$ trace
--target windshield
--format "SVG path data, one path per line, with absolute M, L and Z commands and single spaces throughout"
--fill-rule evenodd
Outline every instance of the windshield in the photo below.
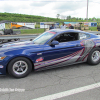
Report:
M 33 40 L 34 44 L 43 44 L 48 41 L 51 37 L 55 35 L 55 32 L 45 32 Z

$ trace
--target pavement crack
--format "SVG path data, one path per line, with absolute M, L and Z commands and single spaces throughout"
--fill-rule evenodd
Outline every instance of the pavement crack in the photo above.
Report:
M 9 96 L 8 100 L 10 100 L 10 94 L 9 92 Z
M 53 82 L 56 83 L 54 82 L 59 82 L 62 77 L 56 76 L 58 75 L 52 75 L 57 77 L 60 78 Z M 51 76 L 45 73 L 44 74 L 46 75 L 51 79 L 53 80 Z
M 93 75 L 94 73 L 92 70 L 91 76 L 94 81 L 94 83 L 98 85 L 100 87 L 100 86 Z M 96 89 L 100 91 L 100 88 L 97 88 Z
M 38 89 L 44 89 L 45 88 L 55 86 L 60 84 L 58 83 L 59 84 L 49 85 L 42 87 L 34 88 L 34 90 L 29 89 L 27 90 L 24 91 L 34 91 Z

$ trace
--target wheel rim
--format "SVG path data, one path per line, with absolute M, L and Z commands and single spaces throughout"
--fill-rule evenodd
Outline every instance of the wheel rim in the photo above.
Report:
M 95 63 L 96 62 L 100 59 L 100 52 L 98 51 L 94 51 L 92 54 L 92 59 Z
M 18 61 L 14 63 L 13 66 L 13 72 L 18 75 L 21 75 L 27 72 L 28 68 L 28 66 L 26 62 L 24 61 Z

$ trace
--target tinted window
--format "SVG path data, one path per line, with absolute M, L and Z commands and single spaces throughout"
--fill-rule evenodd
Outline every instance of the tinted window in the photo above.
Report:
M 78 33 L 75 33 L 71 32 L 73 33 L 69 32 L 71 33 L 66 33 L 58 35 L 55 39 L 56 40 L 59 42 L 63 42 L 74 41 L 78 40 Z

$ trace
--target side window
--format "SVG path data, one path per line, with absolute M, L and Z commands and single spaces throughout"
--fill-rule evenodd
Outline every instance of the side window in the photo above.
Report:
M 73 33 L 69 32 L 71 33 L 64 33 L 59 35 L 54 39 L 57 40 L 59 42 L 65 42 L 78 40 L 78 33 Z
M 79 33 L 79 40 L 86 39 L 90 37 L 90 35 L 83 33 Z

